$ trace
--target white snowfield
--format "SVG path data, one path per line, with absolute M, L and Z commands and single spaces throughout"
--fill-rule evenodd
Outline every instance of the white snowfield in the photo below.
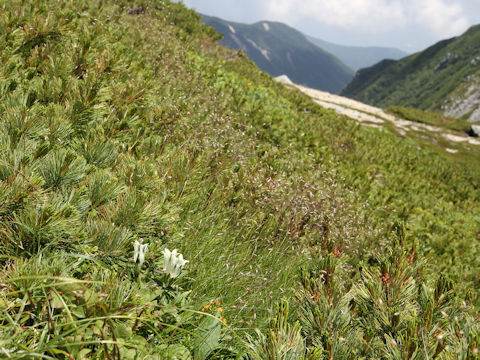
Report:
M 396 131 L 403 136 L 410 132 L 414 132 L 418 135 L 427 135 L 429 138 L 442 137 L 453 145 L 460 143 L 464 143 L 477 146 L 480 146 L 480 140 L 459 132 L 450 131 L 446 129 L 408 120 L 402 119 L 387 113 L 379 108 L 362 103 L 358 101 L 323 91 L 312 89 L 301 85 L 295 84 L 285 75 L 281 75 L 275 79 L 288 86 L 293 86 L 312 98 L 317 103 L 324 107 L 332 109 L 339 114 L 344 115 L 358 121 L 365 126 L 378 128 L 382 128 L 387 122 L 391 123 Z M 444 149 L 452 154 L 458 151 L 449 147 Z

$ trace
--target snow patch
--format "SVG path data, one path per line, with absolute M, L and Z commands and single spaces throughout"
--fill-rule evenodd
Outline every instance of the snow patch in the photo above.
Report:
M 442 134 L 443 137 L 453 142 L 460 143 L 464 142 L 468 143 L 472 145 L 480 145 L 480 140 L 475 139 L 468 136 L 461 136 L 450 134 L 444 133 L 446 134 Z
M 268 50 L 262 48 L 258 45 L 252 40 L 247 38 L 246 40 L 256 49 L 269 61 L 271 61 Z
M 292 58 L 292 56 L 290 52 L 287 52 L 287 59 L 293 66 L 294 64 Z
M 268 23 L 263 23 L 263 26 L 266 31 L 269 31 L 270 29 L 270 27 Z
M 404 136 L 410 131 L 416 131 L 417 135 L 436 143 L 432 136 L 437 137 L 441 136 L 452 143 L 464 143 L 472 145 L 480 146 L 480 139 L 471 137 L 458 132 L 454 133 L 448 132 L 444 129 L 429 125 L 398 118 L 386 113 L 381 109 L 350 99 L 318 90 L 312 89 L 299 85 L 293 85 L 309 96 L 317 103 L 323 106 L 334 110 L 338 113 L 357 120 L 363 125 L 376 127 L 375 124 L 381 124 L 387 121 L 393 124 L 400 135 Z M 457 149 L 446 148 L 446 151 L 453 153 Z M 480 131 L 480 124 L 477 129 Z
M 277 82 L 289 85 L 293 85 L 293 83 L 289 78 L 287 75 L 281 75 L 276 77 L 275 78 L 275 79 Z
M 233 33 L 235 34 L 236 32 L 235 28 L 233 26 L 229 25 L 228 26 L 229 30 Z
M 341 105 L 328 102 L 317 99 L 314 99 L 314 103 L 315 102 L 324 107 L 335 110 L 338 114 L 347 116 L 353 118 L 362 123 L 364 122 L 380 124 L 384 123 L 385 121 L 372 115 L 361 112 L 350 108 L 344 107 Z

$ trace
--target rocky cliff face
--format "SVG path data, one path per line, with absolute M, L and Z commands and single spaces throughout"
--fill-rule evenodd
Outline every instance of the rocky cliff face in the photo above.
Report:
M 455 117 L 462 117 L 466 116 L 470 122 L 480 122 L 480 74 L 467 77 L 467 83 L 459 88 L 455 94 L 448 98 L 442 106 L 442 110 L 445 115 Z

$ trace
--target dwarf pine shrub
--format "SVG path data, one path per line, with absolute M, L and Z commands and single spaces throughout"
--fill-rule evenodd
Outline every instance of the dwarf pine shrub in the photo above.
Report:
M 479 181 L 479 169 L 451 163 L 437 154 L 418 150 L 412 141 L 402 141 L 389 133 L 364 128 L 273 82 L 242 55 L 220 47 L 213 41 L 219 36 L 199 22 L 199 15 L 167 0 L 109 1 L 0 1 L 0 324 L 0 355 L 11 359 L 201 359 L 256 358 L 260 359 L 453 358 L 474 359 L 478 354 Z M 176 278 L 165 273 L 162 250 L 176 248 L 190 261 Z M 148 246 L 140 261 L 134 262 L 134 243 Z

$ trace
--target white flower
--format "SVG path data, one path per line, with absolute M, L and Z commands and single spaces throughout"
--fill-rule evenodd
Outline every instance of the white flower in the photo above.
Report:
M 138 258 L 140 245 L 142 245 L 137 241 L 139 240 L 135 241 L 134 246 L 133 244 L 134 248 L 134 262 L 136 263 Z
M 178 253 L 176 248 L 172 252 L 166 248 L 162 252 L 164 255 L 164 267 L 166 272 L 173 278 L 175 278 L 179 276 L 185 264 L 189 262 L 188 260 L 184 260 L 183 255 Z
M 139 264 L 137 265 L 142 266 L 145 260 L 145 255 L 148 249 L 148 244 L 141 244 L 137 239 L 134 244 L 134 262 Z

